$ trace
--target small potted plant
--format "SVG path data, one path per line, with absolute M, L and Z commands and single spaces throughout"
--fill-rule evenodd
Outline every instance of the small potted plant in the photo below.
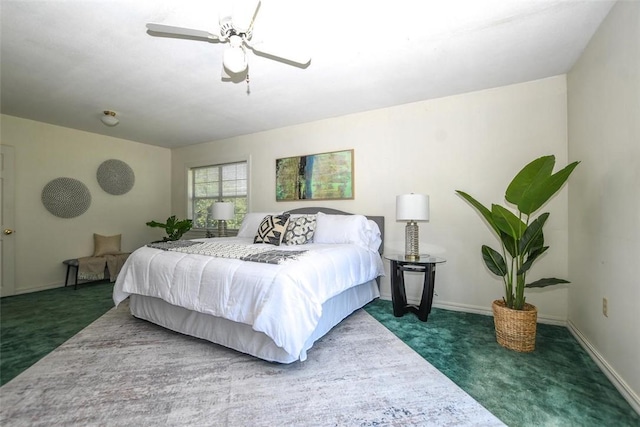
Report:
M 544 278 L 526 284 L 526 277 L 533 263 L 550 248 L 544 244 L 543 226 L 549 217 L 549 213 L 543 213 L 534 218 L 533 215 L 555 194 L 559 191 L 579 162 L 574 162 L 554 174 L 555 157 L 550 155 L 539 158 L 526 165 L 513 179 L 506 190 L 505 200 L 516 207 L 515 212 L 500 205 L 492 204 L 490 210 L 464 191 L 455 190 L 481 214 L 498 237 L 502 248 L 498 251 L 482 244 L 481 251 L 486 267 L 493 273 L 502 277 L 504 285 L 504 298 L 492 303 L 497 342 L 504 347 L 518 351 L 529 352 L 534 350 L 537 318 L 537 308 L 525 302 L 524 288 L 537 288 L 569 282 L 563 279 Z
M 178 220 L 175 215 L 169 217 L 165 223 L 161 223 L 156 221 L 151 221 L 146 223 L 147 226 L 152 227 L 156 227 L 165 229 L 167 236 L 162 239 L 162 242 L 179 240 L 183 234 L 190 230 L 192 226 L 192 220 L 190 219 Z

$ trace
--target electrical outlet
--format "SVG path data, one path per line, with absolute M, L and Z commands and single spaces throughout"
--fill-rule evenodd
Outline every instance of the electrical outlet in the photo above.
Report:
M 608 300 L 607 298 L 603 298 L 602 305 L 602 311 L 604 316 L 607 317 L 608 317 Z

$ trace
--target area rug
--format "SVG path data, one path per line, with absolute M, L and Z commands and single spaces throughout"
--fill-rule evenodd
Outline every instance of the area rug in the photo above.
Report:
M 181 425 L 188 426 L 381 426 L 390 425 L 485 426 L 504 425 L 499 420 L 363 310 L 357 311 L 331 331 L 310 350 L 306 361 L 285 365 L 266 362 L 205 341 L 178 334 L 132 317 L 125 303 L 113 309 L 0 389 L 0 426 L 104 425 L 134 425 L 139 426 Z

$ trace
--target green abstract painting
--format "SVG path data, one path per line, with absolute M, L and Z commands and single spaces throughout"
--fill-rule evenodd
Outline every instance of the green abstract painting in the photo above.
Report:
M 276 201 L 313 200 L 354 199 L 353 167 L 354 150 L 341 151 L 276 159 Z

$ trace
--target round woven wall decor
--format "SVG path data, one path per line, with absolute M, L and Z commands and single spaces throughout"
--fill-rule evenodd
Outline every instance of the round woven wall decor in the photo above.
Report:
M 61 177 L 53 180 L 46 184 L 42 191 L 41 199 L 43 204 L 48 211 L 54 215 L 61 218 L 72 218 L 83 214 L 89 207 L 91 203 L 91 194 L 85 184 L 73 178 Z
M 134 172 L 128 164 L 120 160 L 112 159 L 103 162 L 99 167 L 97 171 L 97 179 L 100 186 L 105 192 L 114 195 L 121 195 L 130 191 L 134 184 L 135 180 Z

